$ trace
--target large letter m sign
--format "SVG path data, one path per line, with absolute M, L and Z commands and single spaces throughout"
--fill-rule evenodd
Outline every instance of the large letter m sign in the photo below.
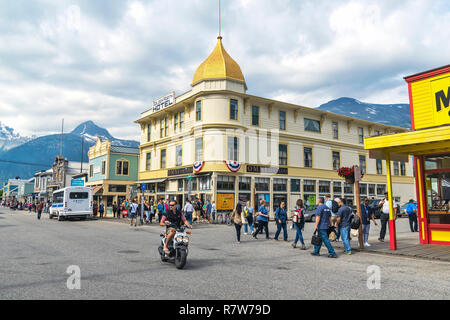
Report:
M 437 91 L 435 95 L 436 99 L 436 104 L 437 112 L 441 111 L 442 107 L 442 105 L 446 108 L 450 106 L 450 88 L 449 86 L 448 91 L 446 96 L 444 90 L 442 90 L 438 92 Z

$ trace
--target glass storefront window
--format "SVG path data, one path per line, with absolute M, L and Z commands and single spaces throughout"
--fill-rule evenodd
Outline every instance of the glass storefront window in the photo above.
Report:
M 333 192 L 335 197 L 340 196 L 341 196 L 342 190 L 342 183 L 338 181 L 334 181 L 336 182 L 333 182 Z
M 286 194 L 274 194 L 273 197 L 273 208 L 274 212 L 279 207 L 281 202 L 284 201 L 285 201 L 286 207 L 285 205 L 285 209 L 288 209 L 287 196 Z
M 350 184 L 344 183 L 344 194 L 353 194 L 354 190 L 354 184 Z
M 255 178 L 255 190 L 258 191 L 269 191 L 270 185 L 270 179 L 268 178 Z
M 291 179 L 291 192 L 299 192 L 301 191 L 300 180 L 301 179 Z
M 386 185 L 382 184 L 378 184 L 377 187 L 377 195 L 379 196 L 384 195 L 384 194 L 386 191 Z
M 367 195 L 367 184 L 360 183 L 360 194 L 363 195 Z
M 239 177 L 239 190 L 246 191 L 250 191 L 251 189 L 251 178 L 249 177 Z
M 220 190 L 227 190 L 234 191 L 235 189 L 235 177 L 231 176 L 218 176 L 217 179 L 217 189 Z
M 199 185 L 200 191 L 204 191 L 211 190 L 211 176 L 206 176 L 204 177 L 200 177 L 199 180 Z
M 287 180 L 285 179 L 273 179 L 273 191 L 276 192 L 274 191 L 282 192 L 286 192 L 287 190 Z
M 369 191 L 369 195 L 374 196 L 376 195 L 376 185 L 374 184 L 369 184 L 368 191 Z
M 304 192 L 307 193 L 315 193 L 316 188 L 316 184 L 315 180 L 304 180 L 303 182 Z
M 428 212 L 430 224 L 450 224 L 450 155 L 441 155 L 439 156 L 429 156 L 425 158 L 425 165 L 426 169 L 425 174 L 425 183 Z
M 322 194 L 329 194 L 330 192 L 330 182 L 328 181 L 319 181 L 319 193 Z

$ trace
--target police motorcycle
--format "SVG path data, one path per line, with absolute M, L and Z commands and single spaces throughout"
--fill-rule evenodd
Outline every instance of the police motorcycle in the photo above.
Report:
M 166 232 L 161 233 L 161 242 L 158 248 L 159 253 L 161 257 L 161 262 L 174 262 L 177 269 L 183 269 L 185 265 L 187 260 L 189 241 L 188 235 L 191 235 L 191 231 L 187 232 L 186 231 L 187 226 L 184 225 L 176 229 L 176 233 L 172 240 L 168 245 L 170 253 L 168 254 L 163 250 L 166 239 Z

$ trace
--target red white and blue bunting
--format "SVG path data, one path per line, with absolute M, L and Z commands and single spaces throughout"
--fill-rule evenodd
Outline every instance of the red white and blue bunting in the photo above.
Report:
M 203 169 L 204 165 L 205 162 L 203 161 L 198 161 L 193 164 L 194 172 L 197 173 L 198 173 Z
M 231 172 L 237 172 L 239 171 L 241 167 L 241 163 L 236 161 L 225 161 L 226 164 L 228 168 Z

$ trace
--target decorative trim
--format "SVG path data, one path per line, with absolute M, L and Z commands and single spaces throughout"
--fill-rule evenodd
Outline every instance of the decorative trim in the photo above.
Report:
M 241 163 L 236 161 L 232 161 L 228 160 L 229 161 L 225 161 L 225 163 L 228 169 L 232 172 L 234 172 L 234 173 L 239 171 L 241 167 Z
M 204 161 L 197 161 L 196 163 L 195 161 L 193 165 L 194 171 L 196 174 L 200 172 L 203 168 L 205 163 Z

